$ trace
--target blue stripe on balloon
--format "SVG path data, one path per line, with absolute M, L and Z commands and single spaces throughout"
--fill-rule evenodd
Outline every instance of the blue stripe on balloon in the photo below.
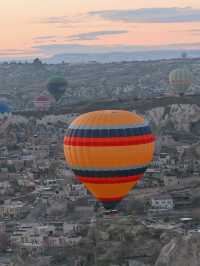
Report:
M 145 126 L 136 128 L 116 129 L 99 129 L 101 130 L 93 129 L 95 130 L 89 129 L 70 129 L 70 127 L 67 131 L 66 136 L 77 137 L 89 137 L 93 138 L 104 137 L 115 137 L 134 136 L 138 136 L 148 134 L 152 133 L 151 132 L 151 130 L 149 126 Z
M 142 168 L 138 168 L 125 170 L 121 169 L 123 170 L 88 170 L 72 169 L 75 175 L 79 176 L 88 177 L 97 177 L 101 178 L 106 177 L 118 177 L 129 176 L 142 174 L 146 171 L 147 167 L 140 167 Z

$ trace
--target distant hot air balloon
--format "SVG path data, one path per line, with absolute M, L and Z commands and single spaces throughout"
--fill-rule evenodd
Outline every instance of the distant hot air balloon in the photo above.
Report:
M 131 112 L 120 110 L 102 110 L 88 113 L 81 115 L 72 122 L 67 131 L 64 141 L 64 151 L 66 160 L 68 165 L 75 174 L 78 180 L 82 182 L 93 195 L 100 201 L 106 209 L 113 209 L 128 193 L 137 183 L 140 178 L 142 177 L 153 157 L 155 137 L 151 132 L 149 124 L 143 117 Z
M 181 55 L 182 59 L 186 59 L 188 56 L 187 51 L 186 53 L 185 51 L 181 53 Z
M 57 76 L 50 78 L 47 84 L 47 88 L 49 92 L 55 99 L 57 101 L 64 95 L 66 88 L 68 84 L 65 78 L 61 76 Z
M 47 111 L 53 102 L 53 101 L 52 97 L 45 95 L 41 95 L 37 97 L 36 97 L 34 101 L 34 104 L 37 109 L 37 110 L 42 111 Z
M 6 121 L 7 122 L 9 117 L 11 116 L 11 109 L 8 104 L 4 101 L 0 100 L 0 127 L 2 127 L 3 123 L 4 125 Z
M 174 70 L 171 71 L 169 75 L 169 81 L 171 86 L 175 92 L 181 95 L 183 95 L 190 86 L 192 83 L 192 74 L 188 69 L 184 67 L 185 68 L 178 68 Z

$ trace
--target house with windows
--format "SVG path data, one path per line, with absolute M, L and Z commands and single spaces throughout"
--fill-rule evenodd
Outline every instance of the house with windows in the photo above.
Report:
M 0 205 L 0 216 L 1 218 L 5 217 L 16 218 L 20 216 L 22 214 L 23 214 L 26 208 L 25 209 L 24 203 L 20 202 L 21 201 L 16 201 L 12 202 L 8 200 L 9 201 L 5 201 L 4 204 Z
M 158 194 L 160 195 L 156 195 L 151 198 L 150 203 L 151 207 L 156 210 L 172 210 L 174 207 L 174 202 L 172 197 L 170 196 L 172 195 L 166 194 Z

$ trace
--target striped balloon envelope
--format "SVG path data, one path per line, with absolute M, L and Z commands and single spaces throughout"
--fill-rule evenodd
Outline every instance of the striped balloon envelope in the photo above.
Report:
M 185 68 L 178 68 L 170 72 L 169 77 L 169 81 L 171 86 L 174 90 L 176 92 L 180 94 L 184 94 L 191 85 L 192 83 L 192 74 L 188 69 L 184 67 Z
M 101 201 L 106 209 L 113 209 L 128 193 L 137 183 L 144 173 L 152 159 L 154 150 L 155 137 L 151 132 L 149 124 L 143 117 L 131 112 L 120 110 L 104 110 L 87 113 L 79 116 L 72 122 L 67 131 L 64 141 L 64 151 L 66 160 L 68 165 L 72 170 L 79 181 L 81 181 L 97 200 Z

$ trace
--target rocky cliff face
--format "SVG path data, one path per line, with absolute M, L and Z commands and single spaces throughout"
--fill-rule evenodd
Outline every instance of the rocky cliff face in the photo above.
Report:
M 189 156 L 195 156 L 195 158 L 200 158 L 200 106 L 193 104 L 173 104 L 166 107 L 162 107 L 154 108 L 146 112 L 145 116 L 151 123 L 154 134 L 157 136 L 156 147 L 157 152 L 160 152 L 161 148 L 165 146 L 166 147 L 175 147 L 178 143 L 182 142 L 183 143 L 187 143 L 191 145 L 187 152 Z
M 145 114 L 145 117 L 151 122 L 154 129 L 158 132 L 162 130 L 170 131 L 170 130 L 183 132 L 184 133 L 191 133 L 195 135 L 200 135 L 200 106 L 193 104 L 173 104 L 166 107 L 159 107 L 148 110 Z M 79 114 L 75 114 L 61 115 L 46 115 L 40 119 L 35 118 L 35 123 L 39 125 L 40 124 L 46 125 L 49 123 L 55 124 L 59 122 L 65 123 L 70 121 Z M 10 124 L 27 124 L 33 118 L 26 118 L 19 115 L 14 115 L 10 120 Z
M 174 239 L 171 240 L 168 244 L 163 247 L 155 265 L 156 266 L 199 266 L 200 264 L 200 235 L 196 234 L 194 235 L 190 235 L 184 236 Z
M 198 157 L 200 156 L 200 106 L 193 104 L 173 104 L 169 105 L 150 109 L 144 113 L 147 120 L 151 121 L 153 131 L 157 137 L 157 141 L 158 151 L 163 146 L 176 146 L 177 142 L 189 143 L 192 145 L 191 149 L 191 153 Z M 0 133 L 4 134 L 8 136 L 13 131 L 18 133 L 23 131 L 26 136 L 29 133 L 25 132 L 30 130 L 29 135 L 34 134 L 40 134 L 40 132 L 48 132 L 52 130 L 59 129 L 60 127 L 66 129 L 68 124 L 79 114 L 76 113 L 69 114 L 63 114 L 57 115 L 53 114 L 45 115 L 40 118 L 29 116 L 31 117 L 27 117 L 19 115 L 13 115 L 10 119 L 7 127 L 0 130 Z
M 194 104 L 193 105 L 187 104 L 174 104 L 167 107 L 163 107 L 155 108 L 151 110 L 146 112 L 146 115 L 149 120 L 152 121 L 152 125 L 157 129 L 166 129 L 180 131 L 187 133 L 199 134 L 200 130 L 200 107 Z

